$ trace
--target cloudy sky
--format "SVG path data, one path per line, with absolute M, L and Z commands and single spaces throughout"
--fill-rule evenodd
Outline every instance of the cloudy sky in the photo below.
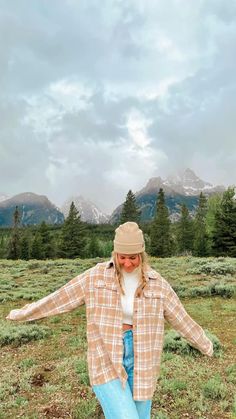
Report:
M 236 2 L 221 0 L 161 0 L 157 1 L 145 0 L 0 0 L 0 192 L 11 196 L 18 193 L 29 191 L 47 195 L 55 204 L 60 205 L 71 195 L 81 195 L 95 202 L 103 210 L 109 213 L 124 200 L 126 194 L 130 188 L 135 192 L 143 187 L 151 176 L 163 177 L 188 167 L 192 168 L 199 177 L 214 184 L 236 185 Z

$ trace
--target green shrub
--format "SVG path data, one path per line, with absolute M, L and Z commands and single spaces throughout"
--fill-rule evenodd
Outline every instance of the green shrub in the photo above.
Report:
M 223 261 L 218 259 L 218 260 L 211 261 L 203 259 L 197 259 L 192 262 L 192 266 L 188 270 L 187 268 L 187 273 L 192 274 L 223 275 L 232 274 L 236 273 L 236 265 L 232 261 L 230 262 L 226 260 Z
M 70 332 L 74 329 L 69 325 L 64 325 L 60 327 L 60 331 L 65 332 L 63 331 L 67 332 Z
M 37 290 L 26 290 L 23 288 L 21 288 L 21 291 L 17 291 L 14 295 L 14 300 L 23 299 L 23 300 L 34 301 L 41 299 L 43 297 L 43 293 Z
M 217 337 L 217 336 L 213 334 L 206 329 L 205 331 L 206 335 L 211 341 L 213 344 L 213 346 L 214 356 L 217 357 L 221 356 L 223 352 L 223 347 L 220 341 Z
M 235 286 L 233 285 L 221 284 L 217 285 L 217 284 L 213 286 L 212 285 L 211 291 L 211 295 L 218 295 L 224 298 L 230 298 L 234 296 L 235 292 Z
M 175 395 L 180 391 L 186 390 L 187 388 L 188 387 L 186 382 L 177 379 L 173 379 L 167 378 L 169 379 L 164 379 L 161 381 L 161 385 L 164 392 L 168 392 L 172 394 L 173 395 Z
M 29 263 L 28 264 L 28 269 L 32 270 L 37 269 L 40 267 L 40 262 L 31 262 Z
M 35 340 L 43 339 L 47 337 L 51 334 L 51 330 L 47 327 L 34 324 L 26 324 L 28 325 L 17 324 L 17 325 L 2 321 L 0 324 L 0 347 L 11 344 L 15 346 L 19 346 L 30 341 Z
M 186 285 L 173 285 L 172 287 L 178 296 L 181 298 L 186 296 L 188 292 L 187 289 Z
M 229 365 L 226 369 L 227 379 L 228 382 L 233 382 L 231 383 L 236 384 L 236 364 L 234 364 L 230 366 Z
M 173 352 L 178 354 L 191 355 L 195 355 L 199 354 L 199 351 L 198 351 L 190 345 L 189 345 L 187 341 L 179 335 L 179 333 L 173 330 L 169 330 L 165 335 L 164 339 L 164 343 L 163 347 L 164 351 L 169 352 Z
M 232 411 L 233 415 L 234 415 L 232 419 L 236 417 L 236 396 L 235 394 L 232 406 Z
M 165 352 L 173 352 L 179 354 L 196 356 L 200 355 L 200 352 L 188 343 L 187 340 L 180 336 L 180 334 L 174 330 L 169 330 L 165 335 L 163 348 Z M 222 346 L 218 338 L 207 330 L 205 330 L 207 337 L 211 340 L 213 344 L 214 356 L 219 356 L 222 352 Z
M 189 294 L 191 297 L 206 296 L 211 296 L 211 290 L 209 286 L 199 286 L 197 287 L 193 287 L 189 290 Z
M 22 396 L 17 396 L 13 402 L 12 404 L 12 408 L 13 406 L 17 407 L 26 406 L 28 405 L 28 399 Z
M 218 374 L 213 377 L 214 378 L 209 379 L 202 389 L 204 397 L 214 400 L 224 399 L 226 397 L 227 393 L 227 388 L 225 384 L 221 381 L 221 378 L 219 374 Z
M 15 298 L 13 297 L 12 293 L 8 293 L 10 292 L 6 293 L 1 293 L 0 300 L 1 304 L 2 303 L 9 301 L 14 301 Z
M 37 364 L 37 362 L 32 358 L 27 358 L 23 359 L 19 364 L 19 367 L 24 370 L 26 370 Z
M 235 292 L 235 287 L 236 286 L 227 284 L 221 283 L 222 284 L 213 283 L 207 286 L 201 286 L 190 288 L 189 292 L 188 290 L 186 296 L 195 297 L 201 296 L 204 297 L 214 296 L 218 295 L 224 298 L 230 298 L 234 296 Z
M 18 286 L 19 285 L 14 282 L 10 281 L 1 281 L 1 291 L 6 290 L 10 290 L 14 288 L 17 288 Z
M 49 321 L 51 322 L 49 323 L 56 324 L 57 324 L 61 322 L 61 317 L 59 316 L 53 316 Z

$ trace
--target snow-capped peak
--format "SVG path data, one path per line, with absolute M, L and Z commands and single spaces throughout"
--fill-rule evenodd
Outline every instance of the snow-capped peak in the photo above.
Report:
M 83 197 L 84 196 L 78 195 L 80 196 L 73 196 L 68 199 L 63 205 L 61 209 L 65 217 L 67 217 L 72 201 L 74 202 L 75 206 L 79 212 L 82 221 L 85 221 L 94 224 L 107 223 L 109 219 L 108 215 L 104 214 L 95 204 L 88 200 Z

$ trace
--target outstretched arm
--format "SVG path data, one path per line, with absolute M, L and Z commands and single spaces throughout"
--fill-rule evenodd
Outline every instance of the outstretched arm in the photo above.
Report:
M 62 287 L 51 294 L 35 302 L 26 305 L 20 309 L 15 309 L 10 312 L 6 319 L 10 320 L 21 321 L 31 321 L 46 317 L 68 312 L 76 308 L 81 305 L 85 303 L 85 295 L 86 279 L 88 276 L 88 270 L 82 274 L 74 278 Z
M 188 314 L 181 303 L 177 295 L 169 284 L 169 289 L 167 295 L 165 299 L 164 307 L 164 315 L 167 321 L 172 325 L 175 330 L 179 332 L 181 336 L 185 338 L 196 348 L 204 354 L 209 356 L 213 356 L 213 345 L 209 338 L 208 339 L 204 331 Z

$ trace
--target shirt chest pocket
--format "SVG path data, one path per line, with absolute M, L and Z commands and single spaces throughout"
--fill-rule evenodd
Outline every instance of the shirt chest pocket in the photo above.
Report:
M 142 305 L 142 311 L 144 315 L 152 315 L 160 317 L 163 312 L 163 299 L 161 295 L 157 291 L 147 289 L 149 290 L 143 290 Z
M 103 281 L 98 281 L 95 285 L 95 291 L 94 289 L 95 295 L 95 307 L 97 306 L 110 307 L 114 307 L 117 305 L 118 299 L 118 291 L 116 285 L 111 283 L 106 283 Z

